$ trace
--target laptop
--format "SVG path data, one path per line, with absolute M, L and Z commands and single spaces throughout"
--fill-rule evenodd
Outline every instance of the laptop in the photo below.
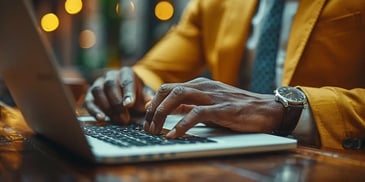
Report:
M 111 136 L 106 137 L 110 141 L 105 141 L 105 136 L 99 136 L 103 133 L 114 135 L 124 135 L 127 128 L 134 130 L 141 130 L 136 121 L 136 126 L 121 126 L 110 123 L 102 124 L 92 122 L 90 118 L 78 117 L 75 112 L 75 104 L 70 92 L 61 79 L 59 67 L 51 48 L 39 28 L 31 5 L 29 0 L 12 0 L 1 2 L 0 13 L 0 75 L 8 87 L 17 105 L 28 124 L 37 134 L 60 146 L 64 149 L 93 163 L 114 164 L 178 159 L 251 153 L 294 149 L 297 145 L 297 140 L 262 133 L 250 134 L 237 133 L 222 129 L 210 128 L 200 124 L 188 131 L 187 135 L 174 141 L 165 139 L 162 135 L 153 135 L 139 131 L 143 137 L 158 137 L 163 143 L 146 142 L 128 146 L 130 136 L 115 139 Z M 172 115 L 167 118 L 165 126 L 166 130 L 171 129 L 181 116 Z

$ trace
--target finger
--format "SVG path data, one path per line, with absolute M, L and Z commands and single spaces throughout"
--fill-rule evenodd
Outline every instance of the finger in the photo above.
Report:
M 94 100 L 92 98 L 91 92 L 89 95 L 88 93 L 85 99 L 85 108 L 87 109 L 88 113 L 94 117 L 99 121 L 105 121 L 105 117 L 106 117 L 104 112 L 100 109 L 99 108 L 99 107 L 94 104 Z
M 156 93 L 152 90 L 153 89 L 147 86 L 144 86 L 143 91 L 144 99 L 145 103 L 150 102 L 153 98 L 155 94 Z
M 145 106 L 145 111 L 147 111 L 150 106 L 151 102 L 152 102 L 153 96 L 150 98 L 145 98 L 145 103 L 146 101 L 144 108 Z M 144 131 L 149 131 L 150 126 L 149 122 L 146 121 L 146 118 L 145 121 L 143 123 L 143 127 Z
M 163 103 L 165 98 L 169 96 L 170 94 L 170 90 L 179 90 L 184 88 L 180 86 L 178 87 L 174 87 L 173 84 L 165 84 L 167 85 L 163 85 L 159 90 L 158 93 L 153 99 L 148 108 L 146 116 L 149 117 L 147 121 L 148 122 L 150 127 L 149 127 L 147 131 L 154 134 L 157 134 L 161 132 L 163 123 L 171 109 L 172 108 L 165 108 Z M 176 100 L 174 100 L 175 104 L 180 103 L 180 101 Z M 175 94 L 178 91 L 174 91 Z M 169 104 L 167 105 L 171 105 L 173 104 Z M 178 99 L 180 99 L 179 96 Z
M 148 104 L 145 117 L 145 122 L 149 123 L 147 124 L 151 123 L 155 112 L 156 108 L 169 93 L 173 88 L 174 88 L 175 84 L 163 84 L 159 89 L 156 94 L 151 101 L 150 104 Z M 148 131 L 147 129 L 146 131 Z
M 125 107 L 130 107 L 135 104 L 136 96 L 137 91 L 136 91 L 135 75 L 132 69 L 128 67 L 123 67 L 120 72 L 120 79 L 119 83 L 121 88 L 123 92 L 123 96 L 122 100 L 124 108 Z
M 242 110 L 241 103 L 225 103 L 221 104 L 212 105 L 204 106 L 196 106 L 177 123 L 173 130 L 172 130 L 165 136 L 168 138 L 176 138 L 181 136 L 185 134 L 189 129 L 193 127 L 198 123 L 204 123 L 208 124 L 212 126 L 219 126 L 231 129 L 232 130 L 242 132 L 267 132 L 272 131 L 273 128 L 267 129 L 267 123 L 256 122 L 262 120 L 267 121 L 267 119 L 260 119 L 263 115 L 246 116 L 248 115 L 242 114 L 247 112 L 246 110 Z
M 104 88 L 104 92 L 111 106 L 111 111 L 110 115 L 111 121 L 123 124 L 128 124 L 129 120 L 130 120 L 130 116 L 128 112 L 128 109 L 123 106 L 122 101 L 122 93 L 121 93 L 118 81 L 119 81 L 119 72 L 117 71 L 110 71 L 105 74 Z
M 99 108 L 106 114 L 109 114 L 111 110 L 111 107 L 107 98 L 103 90 L 104 90 L 103 87 L 104 79 L 102 78 L 98 78 L 90 89 L 88 95 L 88 99 L 93 101 L 97 106 Z M 92 98 L 94 99 L 91 99 Z
M 184 135 L 189 129 L 193 127 L 198 123 L 210 118 L 211 116 L 211 111 L 209 110 L 210 106 L 196 106 L 177 123 L 174 128 L 170 132 L 166 134 L 166 138 L 176 138 Z
M 143 117 L 144 116 L 147 109 L 152 99 L 154 94 L 153 90 L 149 87 L 144 85 L 143 88 L 144 89 L 137 89 L 142 91 L 140 92 L 142 93 L 137 93 L 136 101 L 134 106 L 133 108 L 137 113 L 141 113 L 138 115 L 142 116 L 141 114 L 143 113 Z
M 182 104 L 180 105 L 175 109 L 174 110 L 171 114 L 185 114 L 191 111 L 192 109 L 195 105 Z
M 157 107 L 154 114 L 151 125 L 150 132 L 156 134 L 160 133 L 161 131 L 167 115 L 171 114 L 174 110 L 183 104 L 187 104 L 204 105 L 210 103 L 210 97 L 206 94 L 199 90 L 187 87 L 182 86 L 178 86 L 173 88 L 173 89 Z
M 157 106 L 160 105 L 160 104 L 170 92 L 172 90 L 178 86 L 180 86 L 187 85 L 185 86 L 189 87 L 189 82 L 185 83 L 177 83 L 163 84 L 159 89 L 152 99 L 146 107 L 147 111 L 146 109 L 145 121 L 149 123 L 151 123 Z
M 151 103 L 151 100 L 147 101 L 145 105 L 145 106 L 146 111 Z
M 118 79 L 118 72 L 116 71 L 110 71 L 106 73 L 104 81 L 104 92 L 110 104 L 113 108 L 114 109 L 118 109 L 118 107 L 121 107 L 122 99 L 122 94 L 119 88 Z

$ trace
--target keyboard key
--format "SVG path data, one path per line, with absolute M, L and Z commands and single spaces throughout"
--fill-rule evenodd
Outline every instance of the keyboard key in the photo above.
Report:
M 215 141 L 206 138 L 189 135 L 184 136 L 176 139 L 167 139 L 164 137 L 167 132 L 165 129 L 160 135 L 155 135 L 148 133 L 144 131 L 141 125 L 134 123 L 127 126 L 113 125 L 106 125 L 102 126 L 88 125 L 83 126 L 85 134 L 92 137 L 96 138 L 120 147 L 146 146 L 159 145 L 171 145 L 182 144 L 203 143 L 210 143 Z

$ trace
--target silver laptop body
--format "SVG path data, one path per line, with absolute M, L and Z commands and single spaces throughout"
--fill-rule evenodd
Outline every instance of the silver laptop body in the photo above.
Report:
M 0 8 L 0 73 L 29 126 L 37 133 L 80 156 L 93 162 L 102 163 L 117 163 L 175 159 L 249 153 L 283 150 L 295 148 L 297 144 L 297 140 L 265 134 L 241 134 L 218 130 L 198 125 L 189 131 L 190 134 L 201 135 L 215 141 L 214 143 L 183 144 L 160 146 L 149 146 L 122 148 L 85 135 L 75 112 L 75 106 L 69 91 L 62 81 L 58 69 L 57 63 L 50 47 L 38 26 L 30 0 L 8 0 L 2 2 Z M 180 116 L 169 116 L 164 127 L 171 128 L 178 120 Z

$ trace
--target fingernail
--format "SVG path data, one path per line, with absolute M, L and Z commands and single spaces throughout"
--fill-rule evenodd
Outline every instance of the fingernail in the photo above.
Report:
M 144 131 L 148 132 L 150 127 L 149 123 L 146 121 L 144 121 L 143 126 Z
M 132 101 L 132 100 L 130 96 L 128 96 L 124 98 L 123 102 L 123 106 L 129 105 Z
M 170 131 L 166 134 L 166 138 L 175 138 L 176 133 L 176 129 L 174 129 Z
M 96 119 L 99 121 L 104 120 L 105 119 L 105 115 L 102 113 L 97 113 L 96 115 Z
M 155 129 L 155 123 L 153 122 L 151 122 L 149 130 L 150 133 L 154 133 Z

